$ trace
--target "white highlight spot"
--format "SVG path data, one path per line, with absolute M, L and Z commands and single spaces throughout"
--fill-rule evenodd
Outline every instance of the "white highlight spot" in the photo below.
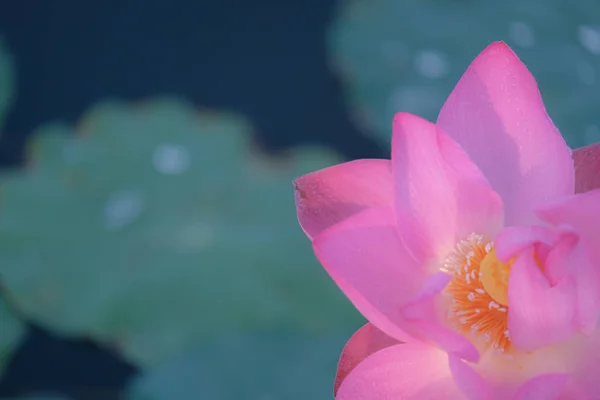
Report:
M 442 53 L 436 50 L 423 50 L 417 54 L 414 61 L 416 70 L 422 75 L 428 78 L 434 79 L 443 77 L 449 72 L 449 65 L 446 56 Z
M 143 196 L 137 191 L 130 190 L 111 194 L 103 210 L 104 224 L 105 228 L 109 230 L 117 230 L 129 224 L 139 216 L 143 209 Z
M 531 26 L 521 21 L 514 21 L 509 24 L 509 34 L 512 39 L 517 45 L 521 47 L 526 48 L 532 47 L 535 43 L 535 37 L 534 32 Z
M 582 25 L 578 27 L 578 36 L 581 43 L 590 53 L 595 54 L 600 54 L 600 31 L 595 27 Z
M 153 156 L 153 165 L 159 172 L 168 175 L 175 175 L 180 174 L 189 168 L 190 162 L 190 155 L 187 149 L 179 145 L 159 145 L 155 150 Z

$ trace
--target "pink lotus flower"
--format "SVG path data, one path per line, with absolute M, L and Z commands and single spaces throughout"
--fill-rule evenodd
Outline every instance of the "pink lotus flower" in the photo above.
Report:
M 393 121 L 392 160 L 357 160 L 305 175 L 295 181 L 297 211 L 300 224 L 313 243 L 314 251 L 326 270 L 359 311 L 370 321 L 350 339 L 341 357 L 334 392 L 338 400 L 375 399 L 600 399 L 600 386 L 600 194 L 600 148 L 590 146 L 573 155 L 546 112 L 534 77 L 505 43 L 493 43 L 474 60 L 442 108 L 436 124 L 406 113 L 398 113 Z

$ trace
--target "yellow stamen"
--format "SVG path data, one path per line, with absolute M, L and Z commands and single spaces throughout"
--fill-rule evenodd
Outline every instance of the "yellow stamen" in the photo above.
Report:
M 449 312 L 449 318 L 459 331 L 467 336 L 471 336 L 481 343 L 492 346 L 500 352 L 507 352 L 510 348 L 510 341 L 508 329 L 508 297 L 507 292 L 509 276 L 512 262 L 503 263 L 498 260 L 492 242 L 479 235 L 472 235 L 457 245 L 457 249 L 448 259 L 444 266 L 444 270 L 453 275 L 452 279 L 445 292 L 452 297 L 452 302 Z
M 508 281 L 513 262 L 504 263 L 498 260 L 496 254 L 496 250 L 492 249 L 483 259 L 480 264 L 481 282 L 485 290 L 490 296 L 495 301 L 501 305 L 506 306 L 508 305 Z

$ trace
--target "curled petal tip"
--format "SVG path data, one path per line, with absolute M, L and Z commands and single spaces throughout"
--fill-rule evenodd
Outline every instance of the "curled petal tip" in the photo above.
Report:
M 364 159 L 340 164 L 301 176 L 293 181 L 296 210 L 301 227 L 311 240 L 324 230 L 367 208 L 392 204 L 392 178 L 390 160 Z
M 390 337 L 379 330 L 374 325 L 367 323 L 356 332 L 353 335 L 346 344 L 340 357 L 336 374 L 334 385 L 334 396 L 336 395 L 340 385 L 346 377 L 359 363 L 372 354 L 387 347 L 402 343 L 397 340 Z
M 600 188 L 600 143 L 596 143 L 584 147 L 573 150 L 572 154 L 575 170 L 575 191 L 578 193 L 584 192 Z

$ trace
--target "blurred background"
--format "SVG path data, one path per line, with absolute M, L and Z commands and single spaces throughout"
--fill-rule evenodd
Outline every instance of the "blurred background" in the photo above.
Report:
M 0 5 L 0 389 L 0 398 L 169 400 L 212 399 L 330 399 L 337 360 L 346 340 L 364 322 L 321 269 L 296 221 L 291 180 L 304 173 L 353 158 L 388 157 L 391 119 L 397 111 L 409 111 L 434 120 L 447 95 L 473 58 L 492 41 L 506 40 L 536 76 L 549 112 L 572 148 L 600 141 L 600 3 L 594 0 L 399 0 L 209 1 L 111 0 L 88 2 L 72 0 L 3 0 Z

